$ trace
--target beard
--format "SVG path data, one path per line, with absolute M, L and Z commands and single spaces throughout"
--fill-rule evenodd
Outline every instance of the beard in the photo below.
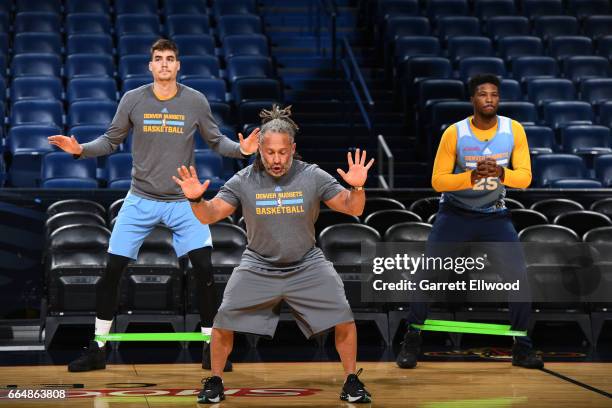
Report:
M 489 119 L 494 118 L 497 114 L 497 109 L 493 109 L 495 110 L 489 112 L 483 110 L 479 112 L 481 116 L 487 119 Z
M 273 165 L 267 162 L 263 156 L 262 154 L 261 159 L 262 163 L 267 173 L 271 176 L 275 178 L 279 178 L 286 174 L 290 168 L 292 164 L 293 160 L 293 157 L 290 157 L 286 164 L 282 166 L 281 173 L 277 174 L 272 171 Z

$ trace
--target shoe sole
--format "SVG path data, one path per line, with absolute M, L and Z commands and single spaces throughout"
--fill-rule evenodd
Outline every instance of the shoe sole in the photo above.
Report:
M 225 398 L 224 394 L 220 394 L 217 398 L 211 399 L 205 398 L 207 397 L 202 398 L 198 398 L 197 402 L 199 403 L 208 404 L 213 404 L 218 403 L 224 400 Z
M 346 393 L 342 393 L 340 396 L 340 400 L 345 401 L 352 403 L 368 403 L 372 402 L 371 398 L 368 396 L 364 396 L 364 395 L 357 397 L 352 397 Z M 356 398 L 357 399 L 352 399 L 352 398 Z

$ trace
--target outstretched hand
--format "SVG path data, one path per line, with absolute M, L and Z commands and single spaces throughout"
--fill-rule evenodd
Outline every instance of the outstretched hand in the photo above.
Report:
M 347 155 L 349 171 L 345 173 L 342 169 L 338 168 L 337 171 L 347 184 L 353 187 L 360 187 L 364 185 L 367 179 L 367 172 L 374 163 L 374 159 L 371 159 L 365 166 L 366 154 L 365 149 L 360 156 L 360 149 L 356 149 L 354 158 L 354 162 L 350 150 Z
M 56 146 L 68 153 L 73 154 L 80 155 L 83 149 L 74 136 L 69 137 L 61 135 L 54 135 L 49 137 L 48 138 L 49 144 Z
M 256 127 L 245 140 L 241 133 L 238 133 L 238 135 L 240 146 L 242 152 L 249 155 L 254 153 L 258 150 L 259 138 L 260 129 Z
M 191 165 L 188 170 L 187 166 L 182 166 L 177 169 L 180 178 L 173 176 L 173 180 L 180 186 L 186 198 L 194 200 L 201 197 L 207 189 L 210 183 L 210 180 L 206 180 L 203 184 L 198 180 L 196 169 Z

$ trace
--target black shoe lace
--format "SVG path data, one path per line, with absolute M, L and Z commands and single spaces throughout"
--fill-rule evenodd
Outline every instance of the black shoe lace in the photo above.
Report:
M 207 377 L 202 379 L 201 382 L 203 385 L 205 389 L 206 389 L 213 380 L 213 379 L 212 375 L 211 377 Z
M 356 387 L 358 391 L 362 391 L 366 393 L 366 395 L 371 396 L 371 395 L 365 388 L 364 384 L 360 381 L 359 377 L 363 371 L 363 368 L 361 368 L 355 373 L 354 382 L 356 383 Z

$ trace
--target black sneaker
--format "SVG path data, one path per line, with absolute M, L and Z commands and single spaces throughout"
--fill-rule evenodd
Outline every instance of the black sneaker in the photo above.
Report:
M 343 386 L 342 391 L 340 395 L 340 400 L 345 401 L 352 403 L 371 403 L 371 395 L 365 388 L 364 384 L 360 381 L 358 377 L 364 369 L 359 369 L 357 374 L 352 374 L 348 375 L 346 380 Z
M 202 361 L 202 368 L 205 369 L 210 370 L 211 368 L 210 345 L 208 342 L 204 342 L 203 344 Z M 232 372 L 233 370 L 233 366 L 231 362 L 228 357 L 223 371 L 226 372 Z
M 213 377 L 208 377 L 202 380 L 203 385 L 204 384 L 202 389 L 198 395 L 197 403 L 205 403 L 207 404 L 218 403 L 225 399 L 223 382 L 221 378 L 217 376 L 211 376 Z
M 533 348 L 518 343 L 514 343 L 512 351 L 512 365 L 530 369 L 540 369 L 544 367 L 543 359 L 539 356 L 538 356 Z
M 420 352 L 421 341 L 420 332 L 409 330 L 405 333 L 404 339 L 401 343 L 401 347 L 396 359 L 396 363 L 400 368 L 407 369 L 415 368 L 417 364 L 417 359 Z
M 80 357 L 68 364 L 68 371 L 73 372 L 82 372 L 106 368 L 106 356 L 105 347 L 100 348 L 95 340 L 91 340 L 88 348 L 86 348 Z

